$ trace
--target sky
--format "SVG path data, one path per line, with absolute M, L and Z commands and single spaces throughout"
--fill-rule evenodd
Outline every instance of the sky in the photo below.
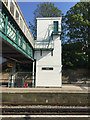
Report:
M 34 17 L 33 13 L 36 8 L 37 8 L 37 4 L 41 3 L 39 2 L 24 2 L 26 1 L 22 2 L 19 1 L 18 4 L 21 10 L 26 21 L 29 27 L 29 21 L 33 23 L 33 17 Z M 65 15 L 68 10 L 78 2 L 80 1 L 75 1 L 77 2 L 51 2 L 55 4 L 55 7 L 59 7 L 57 8 L 60 9 L 64 15 Z M 2 61 L 0 57 L 0 63 L 1 65 L 1 61 Z M 3 59 L 3 61 L 7 61 L 5 60 Z M 61 0 L 63 1 L 65 0 Z M 19 0 L 17 0 L 17 1 L 18 1 Z M 31 0 L 29 0 L 29 1 L 30 1 Z M 33 0 L 33 1 L 34 1 L 35 0 Z M 43 0 L 43 1 L 44 1 L 45 0 Z M 68 0 L 68 1 L 69 1 L 70 0 Z M 72 0 L 72 1 L 73 1 L 74 0 Z
M 20 8 L 27 23 L 29 26 L 29 20 L 32 24 L 33 22 L 33 17 L 34 17 L 33 13 L 36 8 L 37 8 L 37 4 L 41 3 L 39 2 L 18 2 L 18 4 Z M 57 6 L 59 10 L 60 9 L 64 15 L 65 15 L 68 10 L 78 2 L 51 2 L 54 3 L 56 8 Z

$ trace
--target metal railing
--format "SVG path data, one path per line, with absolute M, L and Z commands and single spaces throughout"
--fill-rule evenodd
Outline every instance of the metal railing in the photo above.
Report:
M 16 0 L 11 0 L 13 1 L 9 0 L 1 0 L 10 13 L 11 15 L 19 26 L 20 28 L 23 32 L 23 35 L 24 33 L 26 37 L 33 47 L 34 47 L 34 40 L 32 36 L 31 32 L 27 24 L 21 11 L 18 5 Z M 18 18 L 16 18 L 16 13 L 18 13 Z M 13 15 L 11 9 L 10 8 L 11 6 L 13 10 Z M 13 3 L 13 7 L 12 5 Z M 11 3 L 12 3 L 12 4 L 11 5 Z
M 22 87 L 24 88 L 24 87 L 34 87 L 35 86 L 35 73 L 32 72 L 17 72 L 17 73 L 14 73 L 15 74 L 9 73 L 9 79 L 8 79 L 8 87 L 12 87 L 13 86 L 13 87 L 19 87 L 20 89 Z M 13 78 L 12 75 L 13 75 Z M 12 82 L 12 81 L 14 81 Z M 13 79 L 13 80 L 12 80 Z M 13 84 L 13 85 L 12 85 Z
M 53 24 L 50 24 L 48 27 L 47 31 L 43 39 L 39 40 L 35 40 L 35 41 L 34 45 L 35 49 L 54 49 L 54 42 L 52 38 Z
M 54 44 L 53 39 L 52 41 L 48 42 L 50 41 L 35 41 L 35 49 L 54 49 Z
M 26 40 L 24 36 L 25 35 L 21 35 L 23 34 L 17 29 L 15 25 L 11 24 L 13 23 L 8 19 L 8 16 L 4 15 L 6 14 L 2 12 L 2 9 L 0 9 L 0 29 L 1 35 L 0 36 L 2 37 L 12 45 L 18 49 L 26 55 L 33 60 L 34 58 L 33 54 L 33 50 L 31 46 L 30 46 L 28 42 L 26 42 Z
M 54 25 L 52 24 L 51 23 L 48 27 L 48 28 L 44 37 L 44 38 L 39 39 L 41 40 L 35 40 L 34 47 L 36 50 L 41 49 L 51 49 L 49 50 L 54 49 L 54 42 L 52 38 L 52 35 L 53 33 L 56 34 L 61 32 L 59 31 L 61 28 L 59 24 L 58 27 L 58 31 L 54 31 Z

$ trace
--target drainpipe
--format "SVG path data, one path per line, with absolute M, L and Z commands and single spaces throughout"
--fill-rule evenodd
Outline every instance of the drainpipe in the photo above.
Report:
M 14 86 L 15 76 L 15 67 L 16 66 L 12 67 L 12 71 L 11 80 L 11 88 L 15 87 Z
M 34 87 L 34 81 L 35 77 L 34 79 L 35 74 L 35 70 L 34 72 L 35 66 L 35 61 L 33 61 L 33 67 L 32 78 L 32 87 Z

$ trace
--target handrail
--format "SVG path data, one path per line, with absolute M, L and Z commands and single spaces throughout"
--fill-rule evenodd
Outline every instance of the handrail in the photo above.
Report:
M 6 5 L 4 0 L 1 1 L 4 3 L 4 4 L 6 8 L 7 8 L 11 15 L 19 26 L 23 33 L 23 35 L 24 33 L 26 37 L 32 46 L 33 48 L 34 46 L 34 40 L 30 30 L 27 24 L 21 11 L 16 1 L 17 0 L 13 0 L 13 2 L 15 6 L 16 9 L 14 9 L 15 12 L 14 13 L 15 15 L 17 9 L 19 13 L 19 21 L 20 21 L 20 17 L 21 18 L 23 26 L 23 28 L 21 28 L 20 23 L 20 22 L 17 22 L 14 14 L 13 16 L 12 14 L 9 7 L 11 6 L 7 5 L 9 6 Z M 24 28 L 27 30 L 25 33 Z M 10 2 L 10 0 L 7 0 L 7 2 Z M 25 26 L 26 27 L 24 27 L 24 26 Z
M 10 20 L 8 20 L 8 15 L 7 17 L 4 13 L 3 14 L 1 10 L 0 13 L 1 15 L 4 14 L 3 18 L 0 18 L 1 21 L 0 22 L 1 23 L 0 26 L 0 32 L 1 32 L 6 36 L 3 38 L 11 44 L 16 46 L 13 47 L 15 47 L 21 51 L 23 52 L 21 53 L 23 53 L 27 56 L 33 60 L 34 59 L 33 56 L 33 52 L 32 48 L 25 40 L 23 36 L 25 35 L 21 35 L 20 31 L 17 29 L 15 29 L 15 25 L 12 25 Z M 29 48 L 29 47 L 31 47 L 31 51 Z M 8 37 L 9 39 L 10 40 L 7 39 Z M 23 41 L 22 39 L 23 37 Z M 30 52 L 28 51 L 30 50 Z
M 51 41 L 35 41 L 35 49 L 54 49 L 54 41 L 53 40 Z

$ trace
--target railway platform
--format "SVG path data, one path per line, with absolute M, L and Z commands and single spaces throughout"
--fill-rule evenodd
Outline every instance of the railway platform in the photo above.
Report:
M 44 87 L 38 88 L 39 87 L 33 88 L 27 88 L 29 87 L 25 88 L 13 88 L 1 87 L 0 89 L 1 91 L 0 92 L 3 93 L 39 93 L 37 92 L 42 93 L 89 93 L 90 91 L 89 92 L 90 88 L 90 85 L 88 84 L 63 84 L 61 88 L 47 88 L 49 87 L 45 88 Z
M 74 85 L 70 84 L 65 84 L 67 85 L 63 85 L 62 88 L 4 88 L 6 87 L 2 88 L 1 89 L 1 93 L 0 93 L 2 97 L 2 105 L 14 105 L 14 106 L 20 105 L 24 106 L 22 105 L 53 105 L 70 106 L 88 106 L 89 104 L 89 92 L 90 94 L 89 87 L 90 89 L 89 84 L 78 84 Z

